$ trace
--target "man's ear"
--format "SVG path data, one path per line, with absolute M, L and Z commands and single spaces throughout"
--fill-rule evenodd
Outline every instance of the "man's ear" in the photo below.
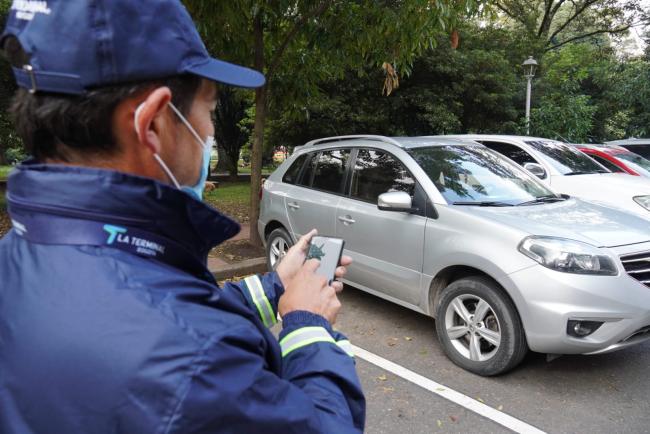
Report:
M 136 109 L 134 113 L 134 126 L 139 142 L 151 150 L 154 154 L 159 154 L 162 148 L 161 133 L 165 122 L 166 110 L 168 104 L 171 100 L 171 90 L 167 87 L 160 87 L 151 92 L 147 97 Z

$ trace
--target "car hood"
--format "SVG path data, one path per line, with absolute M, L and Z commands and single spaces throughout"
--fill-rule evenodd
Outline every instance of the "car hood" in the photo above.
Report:
M 554 236 L 582 241 L 600 247 L 612 247 L 640 243 L 650 241 L 650 222 L 634 215 L 609 207 L 591 203 L 574 198 L 560 202 L 511 207 L 481 207 L 469 206 L 465 207 L 467 212 L 484 217 L 508 226 L 516 228 L 531 235 Z
M 646 210 L 634 201 L 632 197 L 650 195 L 650 179 L 644 177 L 613 173 L 605 173 L 603 174 L 596 174 L 569 176 L 553 176 L 550 183 L 552 190 L 609 206 L 614 206 L 650 219 L 650 211 Z

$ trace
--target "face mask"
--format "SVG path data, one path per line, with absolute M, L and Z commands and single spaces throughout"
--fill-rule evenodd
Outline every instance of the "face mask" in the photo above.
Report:
M 198 200 L 202 200 L 203 192 L 205 188 L 205 184 L 207 180 L 211 156 L 211 152 L 215 144 L 215 140 L 213 136 L 208 136 L 204 142 L 189 122 L 170 101 L 169 106 L 189 130 L 198 143 L 202 148 L 202 158 L 199 178 L 196 184 L 192 186 L 181 186 L 171 171 L 159 155 L 158 153 L 154 153 L 154 157 L 176 188 L 187 193 Z M 136 109 L 135 116 L 135 128 L 139 135 L 139 128 L 137 122 L 141 109 L 145 106 L 141 105 Z

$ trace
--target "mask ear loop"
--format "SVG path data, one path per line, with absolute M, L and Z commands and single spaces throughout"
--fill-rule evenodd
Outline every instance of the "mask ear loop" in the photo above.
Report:
M 181 113 L 175 106 L 171 101 L 170 101 L 168 105 L 175 113 L 183 123 L 189 130 L 200 145 L 203 149 L 205 146 L 205 144 L 196 131 L 189 122 Z
M 154 152 L 153 155 L 154 159 L 158 162 L 160 166 L 176 188 L 180 190 L 181 186 L 180 185 L 173 174 L 168 167 L 164 162 L 157 152 Z M 138 118 L 141 112 L 144 107 L 144 103 L 141 103 L 137 108 L 134 114 L 134 122 L 135 130 L 138 135 L 140 134 L 138 122 Z

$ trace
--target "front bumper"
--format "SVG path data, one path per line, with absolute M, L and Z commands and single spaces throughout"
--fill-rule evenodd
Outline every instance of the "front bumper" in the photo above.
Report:
M 614 351 L 640 343 L 650 338 L 650 289 L 626 274 L 619 263 L 619 274 L 615 276 L 592 276 L 557 272 L 538 265 L 518 271 L 507 276 L 507 284 L 511 289 L 510 293 L 518 308 L 525 331 L 529 347 L 532 351 L 554 354 L 599 354 Z M 567 323 L 569 319 L 600 321 L 605 323 L 592 334 L 583 338 L 577 338 L 567 334 Z

